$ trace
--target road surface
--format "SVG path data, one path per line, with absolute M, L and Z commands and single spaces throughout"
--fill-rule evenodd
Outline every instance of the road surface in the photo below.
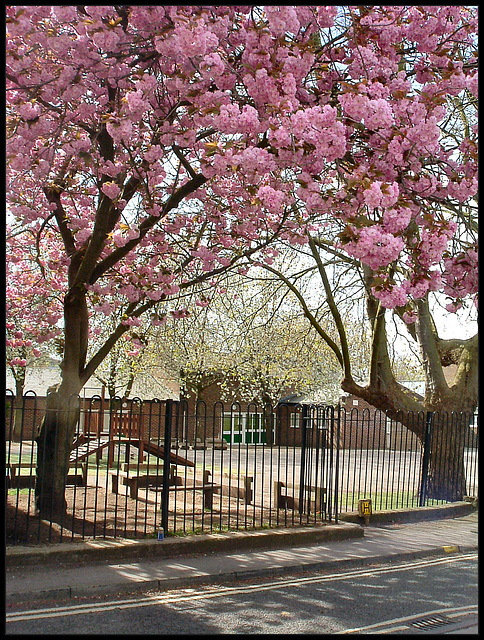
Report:
M 6 634 L 144 634 L 251 634 L 274 633 L 313 634 L 336 633 L 342 634 L 373 633 L 477 633 L 477 553 L 468 553 L 443 557 L 375 565 L 332 572 L 310 572 L 288 575 L 281 578 L 264 578 L 160 592 L 150 592 L 130 597 L 87 598 L 69 602 L 25 604 L 7 609 Z

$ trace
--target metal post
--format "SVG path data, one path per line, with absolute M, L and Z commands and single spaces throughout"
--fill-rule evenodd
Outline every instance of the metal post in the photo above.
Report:
M 339 464 L 340 442 L 341 407 L 338 403 L 337 409 L 336 444 L 336 456 L 334 490 L 334 519 L 336 524 L 338 524 L 338 517 L 339 503 L 338 499 L 339 485 Z M 332 408 L 332 438 L 334 438 L 334 408 Z M 332 441 L 331 452 L 331 467 L 332 465 L 333 447 L 333 443 Z M 331 496 L 330 495 L 328 499 L 329 504 L 331 500 Z
M 426 424 L 424 440 L 424 447 L 422 459 L 421 477 L 421 481 L 419 495 L 419 506 L 421 507 L 425 506 L 425 502 L 427 490 L 428 469 L 430 454 L 430 449 L 433 413 L 429 411 L 426 414 Z
M 171 437 L 172 425 L 173 407 L 174 401 L 170 399 L 166 400 L 165 419 L 164 447 L 163 450 L 163 480 L 161 500 L 161 525 L 166 536 L 168 528 L 169 493 L 170 473 L 171 451 Z
M 301 516 L 303 512 L 305 477 L 306 455 L 306 449 L 307 445 L 306 441 L 307 433 L 307 426 L 309 410 L 308 405 L 302 405 L 302 416 L 301 435 L 302 439 L 301 446 L 300 477 L 299 496 L 299 513 Z

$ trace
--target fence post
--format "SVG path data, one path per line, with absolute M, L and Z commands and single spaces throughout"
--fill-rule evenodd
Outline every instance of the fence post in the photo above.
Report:
M 171 435 L 172 427 L 173 407 L 174 401 L 170 399 L 166 400 L 165 417 L 164 442 L 163 447 L 163 480 L 161 500 L 161 525 L 166 535 L 168 528 L 169 495 L 170 473 L 171 451 Z
M 307 424 L 309 417 L 309 409 L 308 405 L 302 404 L 302 413 L 301 418 L 302 422 L 301 429 L 301 436 L 302 440 L 301 445 L 300 477 L 299 496 L 299 514 L 303 515 L 304 496 L 306 465 L 306 461 L 307 445 L 306 441 L 307 433 Z
M 334 514 L 335 524 L 338 524 L 339 496 L 339 469 L 340 437 L 341 411 L 341 405 L 338 404 L 337 409 L 336 434 L 336 461 L 334 479 L 335 477 L 333 492 L 334 490 Z M 332 466 L 334 427 L 334 406 L 331 410 L 332 419 L 331 424 L 332 435 L 331 448 L 331 468 Z M 328 503 L 331 504 L 331 496 L 327 496 Z
M 426 423 L 424 439 L 424 447 L 422 459 L 421 476 L 421 481 L 419 495 L 419 506 L 421 507 L 425 506 L 425 502 L 427 490 L 428 469 L 430 454 L 430 449 L 432 426 L 433 413 L 429 411 L 426 414 Z

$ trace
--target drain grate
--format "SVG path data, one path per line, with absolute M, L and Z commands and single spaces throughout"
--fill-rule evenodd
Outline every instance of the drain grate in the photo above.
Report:
M 451 623 L 452 621 L 445 616 L 438 615 L 434 615 L 409 622 L 408 626 L 418 629 L 426 629 L 433 628 L 446 625 Z

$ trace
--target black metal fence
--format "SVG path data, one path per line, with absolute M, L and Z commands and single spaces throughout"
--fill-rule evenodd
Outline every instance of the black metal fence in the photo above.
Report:
M 367 409 L 347 411 L 340 409 L 338 424 L 338 503 L 340 513 L 358 511 L 358 500 L 371 498 L 373 511 L 402 509 L 436 505 L 478 496 L 478 415 L 461 413 L 411 412 L 400 412 L 393 417 L 378 411 L 372 412 Z
M 438 473 L 448 475 L 448 465 L 465 475 L 465 495 L 477 497 L 477 421 L 461 414 L 442 417 L 431 414 L 398 416 L 393 421 L 379 412 L 345 412 L 339 407 L 299 405 L 213 404 L 115 398 L 107 401 L 98 396 L 82 401 L 77 433 L 70 446 L 69 467 L 65 487 L 67 508 L 60 518 L 44 508 L 41 514 L 36 514 L 36 494 L 41 495 L 45 488 L 37 484 L 37 434 L 45 409 L 45 399 L 30 393 L 17 400 L 7 391 L 6 432 L 6 531 L 8 544 L 100 538 L 157 536 L 161 528 L 168 535 L 337 522 L 340 513 L 356 511 L 361 498 L 371 498 L 374 510 L 421 506 L 456 498 L 435 498 Z M 457 434 L 451 448 L 438 435 L 444 431 Z M 446 462 L 436 466 L 436 459 Z
M 108 537 L 135 537 L 156 535 L 161 528 L 168 534 L 313 524 L 337 519 L 337 499 L 333 488 L 335 447 L 330 417 L 334 412 L 330 407 L 298 408 L 215 403 L 209 407 L 202 402 L 190 407 L 187 402 L 124 400 L 106 401 L 98 397 L 82 402 L 77 432 L 71 450 L 65 490 L 67 509 L 60 519 L 44 509 L 40 516 L 36 513 L 36 491 L 41 497 L 49 488 L 36 485 L 37 448 L 36 437 L 44 411 L 44 400 L 27 393 L 15 407 L 12 394 L 7 396 L 6 476 L 7 480 L 7 538 L 10 543 Z M 296 418 L 302 429 L 292 427 Z

